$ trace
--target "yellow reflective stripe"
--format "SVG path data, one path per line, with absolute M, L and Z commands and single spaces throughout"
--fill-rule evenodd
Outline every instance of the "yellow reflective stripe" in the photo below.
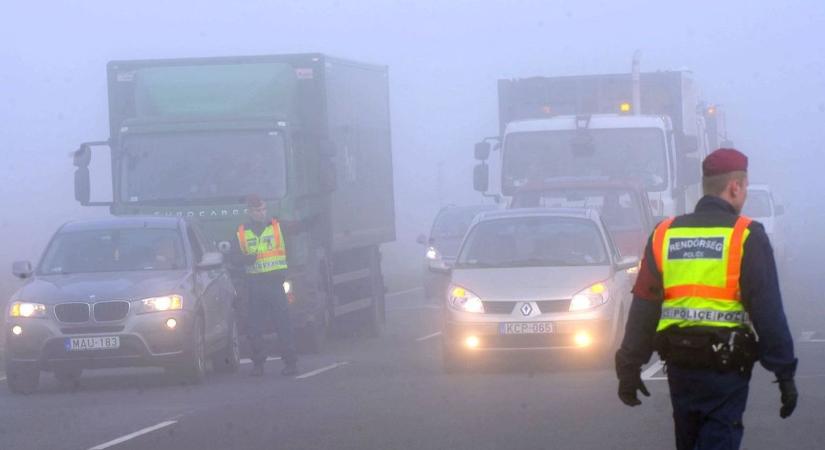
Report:
M 285 269 L 287 268 L 286 255 L 283 237 L 278 222 L 274 220 L 262 231 L 260 236 L 254 235 L 256 234 L 240 225 L 238 232 L 238 238 L 241 245 L 246 247 L 245 254 L 252 254 L 256 255 L 256 261 L 247 267 L 247 273 L 253 274 Z M 254 241 L 254 245 L 248 245 Z

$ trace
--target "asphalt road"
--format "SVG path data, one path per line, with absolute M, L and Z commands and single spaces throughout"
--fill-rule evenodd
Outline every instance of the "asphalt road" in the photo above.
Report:
M 617 400 L 615 376 L 608 365 L 600 367 L 558 355 L 548 355 L 543 362 L 509 360 L 468 373 L 448 375 L 440 371 L 439 310 L 423 298 L 420 290 L 389 297 L 387 329 L 382 338 L 351 337 L 331 343 L 323 354 L 304 356 L 300 363 L 303 375 L 294 379 L 279 376 L 280 361 L 269 362 L 264 378 L 248 378 L 249 363 L 234 375 L 211 374 L 203 386 L 178 385 L 152 369 L 107 371 L 86 374 L 75 390 L 61 390 L 51 376 L 45 373 L 40 391 L 30 396 L 14 396 L 0 388 L 0 448 L 5 449 L 307 449 L 660 449 L 673 447 L 668 388 L 654 362 L 645 374 L 652 396 L 641 407 L 627 408 Z M 802 294 L 808 290 L 798 283 L 786 289 L 800 361 L 798 383 L 802 398 L 795 415 L 786 421 L 778 418 L 779 392 L 768 373 L 758 367 L 752 383 L 743 449 L 825 449 L 825 318 L 820 296 Z

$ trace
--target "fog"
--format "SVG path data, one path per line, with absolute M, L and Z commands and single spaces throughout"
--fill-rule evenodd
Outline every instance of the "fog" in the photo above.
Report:
M 385 244 L 384 265 L 390 291 L 418 286 L 424 249 L 414 242 L 418 234 L 426 232 L 441 205 L 491 202 L 472 189 L 473 143 L 498 133 L 497 79 L 505 78 L 630 72 L 633 52 L 640 51 L 642 71 L 691 69 L 702 98 L 725 109 L 728 132 L 736 147 L 750 156 L 750 182 L 770 183 L 788 211 L 784 219 L 794 269 L 808 267 L 790 282 L 813 281 L 825 237 L 823 206 L 825 143 L 825 4 L 822 0 L 669 2 L 636 0 L 452 0 L 363 0 L 149 1 L 144 2 L 35 0 L 6 3 L 0 18 L 0 219 L 0 306 L 20 284 L 9 271 L 13 260 L 36 260 L 56 227 L 68 220 L 109 214 L 105 208 L 82 208 L 74 199 L 71 153 L 83 141 L 108 139 L 106 62 L 114 60 L 316 52 L 389 66 L 396 210 L 397 242 Z M 792 290 L 792 295 L 807 295 L 804 290 Z

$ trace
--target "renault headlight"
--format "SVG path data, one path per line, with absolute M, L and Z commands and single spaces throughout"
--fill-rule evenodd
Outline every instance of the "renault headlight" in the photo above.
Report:
M 602 283 L 597 283 L 574 295 L 569 306 L 569 311 L 571 312 L 588 310 L 602 305 L 608 301 L 609 295 L 607 287 Z
M 138 314 L 156 312 L 161 312 L 175 310 L 182 310 L 182 297 L 179 295 L 169 295 L 167 296 L 162 296 L 143 299 L 137 302 L 138 306 Z
M 10 305 L 9 314 L 10 317 L 23 318 L 41 318 L 45 317 L 46 311 L 46 306 L 38 303 L 15 301 Z
M 484 307 L 481 299 L 470 291 L 460 286 L 452 285 L 448 289 L 448 304 L 453 308 L 461 311 L 473 313 L 484 313 Z

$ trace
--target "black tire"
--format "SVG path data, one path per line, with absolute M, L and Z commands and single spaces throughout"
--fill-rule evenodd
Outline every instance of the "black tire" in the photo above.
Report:
M 212 362 L 214 370 L 221 373 L 233 373 L 237 372 L 240 366 L 240 341 L 237 323 L 233 315 L 229 322 L 229 330 L 224 347 L 222 348 L 212 356 Z
M 15 394 L 22 394 L 27 395 L 36 391 L 39 385 L 40 373 L 39 368 L 30 364 L 15 362 L 7 359 L 5 364 L 6 380 L 7 386 L 10 391 Z
M 367 312 L 367 332 L 370 337 L 378 337 L 383 334 L 385 322 L 385 292 L 380 262 L 380 254 L 377 248 L 372 250 L 370 269 L 371 273 L 372 296 L 373 300 L 371 305 Z
M 199 384 L 204 381 L 206 373 L 206 349 L 204 333 L 204 321 L 202 315 L 197 315 L 193 324 L 191 331 L 189 347 L 182 356 L 180 361 L 174 369 L 174 373 L 184 381 L 191 384 Z
M 83 370 L 80 368 L 61 368 L 53 370 L 53 374 L 58 382 L 62 387 L 73 387 L 77 385 L 82 374 Z

